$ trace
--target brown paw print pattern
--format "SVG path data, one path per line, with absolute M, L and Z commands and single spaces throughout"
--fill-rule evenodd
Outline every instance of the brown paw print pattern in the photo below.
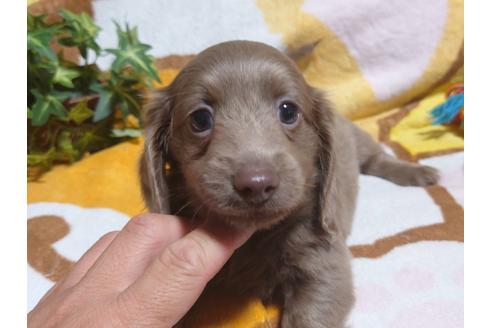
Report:
M 27 221 L 27 260 L 30 266 L 31 266 L 50 280 L 56 282 L 60 280 L 70 271 L 75 263 L 59 254 L 53 247 L 54 243 L 68 235 L 70 230 L 69 226 L 62 217 L 51 215 L 44 215 L 31 218 Z

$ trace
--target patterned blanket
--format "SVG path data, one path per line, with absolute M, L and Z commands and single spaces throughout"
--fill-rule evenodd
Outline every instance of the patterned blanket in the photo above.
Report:
M 354 259 L 353 266 L 357 301 L 348 323 L 353 327 L 463 327 L 463 186 L 464 144 L 462 130 L 456 127 L 431 125 L 429 111 L 444 101 L 446 86 L 453 81 L 463 81 L 463 0 L 370 1 L 302 0 L 287 1 L 267 0 L 149 1 L 115 0 L 83 1 L 41 0 L 30 2 L 29 11 L 53 13 L 62 7 L 78 12 L 87 11 L 103 29 L 98 40 L 103 47 L 111 47 L 116 43 L 112 20 L 138 25 L 141 41 L 152 45 L 163 85 L 168 84 L 185 64 L 198 52 L 211 44 L 231 39 L 258 40 L 297 54 L 297 62 L 308 82 L 326 91 L 336 108 L 383 144 L 387 152 L 402 159 L 424 163 L 438 168 L 443 173 L 439 185 L 427 188 L 401 187 L 375 177 L 361 176 L 359 197 L 353 230 L 349 242 Z M 139 192 L 136 161 L 141 151 L 142 140 L 137 138 L 87 157 L 71 166 L 58 166 L 42 176 L 40 180 L 28 183 L 28 308 L 32 308 L 48 288 L 65 275 L 77 259 L 105 232 L 121 228 L 131 216 L 146 211 Z M 200 310 L 189 322 L 190 327 L 276 327 L 280 309 L 264 305 L 258 300 L 222 300 L 218 295 L 212 295 L 200 305 Z M 107 57 L 97 63 L 102 67 L 108 67 Z M 77 60 L 77 54 L 68 51 L 68 55 Z

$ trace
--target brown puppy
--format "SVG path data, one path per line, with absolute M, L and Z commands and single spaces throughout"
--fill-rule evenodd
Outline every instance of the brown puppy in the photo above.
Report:
M 259 297 L 266 303 L 276 300 L 283 306 L 282 327 L 342 327 L 353 303 L 353 293 L 349 252 L 345 241 L 350 231 L 356 198 L 359 172 L 379 176 L 402 185 L 428 185 L 437 182 L 437 172 L 431 168 L 399 161 L 385 154 L 368 135 L 334 112 L 320 93 L 308 85 L 292 61 L 276 49 L 261 43 L 242 41 L 221 43 L 205 50 L 186 66 L 170 86 L 156 93 L 146 113 L 146 145 L 141 161 L 142 190 L 148 207 L 153 212 L 177 214 L 190 218 L 199 217 L 212 220 L 220 220 L 238 228 L 253 226 L 258 230 L 249 241 L 237 251 L 210 285 L 236 293 Z

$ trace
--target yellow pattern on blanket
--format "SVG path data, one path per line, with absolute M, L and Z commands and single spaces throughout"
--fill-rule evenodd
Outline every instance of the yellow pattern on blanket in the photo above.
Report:
M 392 1 L 375 5 L 373 1 L 305 0 L 296 0 L 287 2 L 279 0 L 256 0 L 263 13 L 264 17 L 272 32 L 280 33 L 289 49 L 301 48 L 308 44 L 317 43 L 313 51 L 300 60 L 301 67 L 306 78 L 312 85 L 326 91 L 337 109 L 350 119 L 361 118 L 387 110 L 406 103 L 429 92 L 462 65 L 463 25 L 463 0 L 433 1 Z

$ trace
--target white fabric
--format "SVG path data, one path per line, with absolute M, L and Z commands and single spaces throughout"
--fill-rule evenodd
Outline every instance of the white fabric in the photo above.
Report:
M 166 1 L 146 0 L 104 0 L 93 2 L 95 23 L 103 28 L 98 37 L 98 42 L 104 48 L 117 46 L 117 39 L 113 19 L 122 24 L 127 21 L 131 26 L 138 26 L 139 36 L 142 42 L 153 45 L 151 52 L 156 58 L 172 54 L 182 55 L 198 53 L 209 46 L 224 41 L 239 39 L 245 39 L 263 42 L 277 47 L 281 46 L 281 36 L 270 32 L 264 21 L 260 11 L 252 0 L 210 0 L 206 1 L 184 0 L 170 0 Z M 98 64 L 103 68 L 108 68 L 112 59 L 108 56 L 99 59 Z
M 364 76 L 372 86 L 376 95 L 379 100 L 386 100 L 404 91 L 415 83 L 427 67 L 441 37 L 447 17 L 447 0 L 415 0 L 411 1 L 403 0 L 367 0 L 363 1 L 355 0 L 306 0 L 302 9 L 317 17 L 342 40 L 350 53 L 356 60 Z

